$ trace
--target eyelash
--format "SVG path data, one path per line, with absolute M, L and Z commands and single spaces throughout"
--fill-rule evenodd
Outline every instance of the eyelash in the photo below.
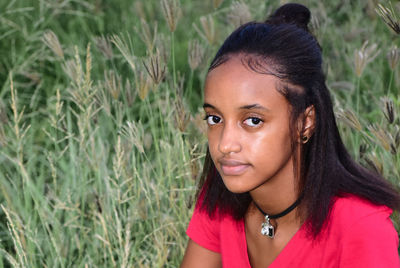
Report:
M 258 122 L 257 125 L 256 123 L 254 127 L 257 127 L 259 124 L 263 122 L 264 121 L 257 117 L 250 117 L 245 120 L 246 121 L 250 119 L 252 122 L 255 118 Z
M 251 116 L 247 118 L 244 121 L 244 122 L 248 120 L 258 120 L 258 123 L 253 126 L 248 125 L 248 126 L 253 127 L 257 127 L 259 124 L 265 122 L 260 118 L 255 116 Z M 214 125 L 220 123 L 220 121 L 216 123 L 212 124 L 209 123 L 208 120 L 210 117 L 216 117 L 220 119 L 221 120 L 222 120 L 221 118 L 215 115 L 208 114 L 202 119 L 206 121 L 208 121 L 206 122 L 210 125 Z
M 212 117 L 217 117 L 221 119 L 222 120 L 221 118 L 215 115 L 207 114 L 204 118 L 205 121 L 207 121 L 207 124 L 211 125 L 208 121 L 209 118 Z M 217 124 L 216 122 L 215 124 Z

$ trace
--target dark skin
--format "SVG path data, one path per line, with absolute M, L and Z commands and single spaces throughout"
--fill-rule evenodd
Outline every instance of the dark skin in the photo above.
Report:
M 291 135 L 289 127 L 290 106 L 284 96 L 276 88 L 280 80 L 272 75 L 260 74 L 252 71 L 245 67 L 241 60 L 241 55 L 231 56 L 228 61 L 209 72 L 206 81 L 204 97 L 205 102 L 204 106 L 208 127 L 208 140 L 211 157 L 226 187 L 232 192 L 238 193 L 249 192 L 254 202 L 260 206 L 262 210 L 270 214 L 280 213 L 296 201 L 300 192 L 294 174 L 294 152 L 299 156 L 301 141 L 299 136 L 297 149 L 293 152 L 291 145 Z M 282 217 L 273 221 L 277 227 L 274 239 L 261 235 L 260 230 L 264 217 L 252 203 L 249 208 L 244 219 L 248 255 L 250 264 L 254 268 L 268 267 L 276 258 L 300 227 L 302 223 L 302 217 L 297 213 L 297 209 Z M 207 250 L 190 239 L 182 262 L 181 267 L 222 267 L 220 254 Z M 314 108 L 310 106 L 305 112 L 302 121 L 298 125 L 302 135 L 311 136 L 315 121 Z
M 260 222 L 263 222 L 264 218 L 255 206 L 252 203 L 245 218 L 245 228 L 248 254 L 251 267 L 256 268 L 261 267 L 265 268 L 272 263 L 301 226 L 301 222 L 296 215 L 296 211 L 295 210 L 283 217 L 271 222 L 276 226 L 278 226 L 275 237 L 271 239 L 265 236 L 260 233 Z

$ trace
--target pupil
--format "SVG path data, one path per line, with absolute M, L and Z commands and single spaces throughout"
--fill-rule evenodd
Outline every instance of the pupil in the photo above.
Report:
M 260 121 L 261 120 L 257 118 L 253 118 L 252 121 L 253 124 L 258 124 Z
M 219 118 L 215 116 L 213 116 L 213 121 L 214 123 L 218 123 L 219 122 Z

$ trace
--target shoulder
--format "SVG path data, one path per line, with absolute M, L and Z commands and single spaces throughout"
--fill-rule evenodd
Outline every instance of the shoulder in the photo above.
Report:
M 340 260 L 342 267 L 398 267 L 400 264 L 398 253 L 398 245 L 399 247 L 398 235 L 394 227 L 390 216 L 393 210 L 383 205 L 377 205 L 359 197 L 350 195 L 351 196 L 340 197 L 336 198 L 329 218 L 330 230 L 329 234 L 335 238 L 338 248 L 340 248 Z
M 367 200 L 354 195 L 348 195 L 341 197 L 336 197 L 332 209 L 332 216 L 337 219 L 345 219 L 347 225 L 350 221 L 357 221 L 365 217 L 375 216 L 378 218 L 387 218 L 392 214 L 392 210 L 386 206 L 382 205 L 378 205 L 374 204 Z
M 215 218 L 210 216 L 205 210 L 200 207 L 199 201 L 195 208 L 187 229 L 186 232 L 189 237 L 195 242 L 205 248 L 215 252 L 219 252 L 220 245 L 219 244 L 219 231 L 220 219 Z
M 244 220 L 235 220 L 229 213 L 218 213 L 221 211 L 217 211 L 213 217 L 209 215 L 206 210 L 202 209 L 197 205 L 194 211 L 186 232 L 190 239 L 200 246 L 216 253 L 219 253 L 224 267 L 248 267 L 248 260 L 244 224 Z M 206 264 L 204 267 L 208 267 Z
M 392 210 L 386 206 L 374 204 L 367 200 L 353 195 L 349 195 L 347 196 L 335 198 L 331 213 L 328 221 L 333 232 L 344 234 L 351 237 L 361 232 L 365 232 L 369 233 L 368 237 L 372 238 L 371 232 L 375 232 L 378 227 L 380 229 L 379 233 L 387 232 L 388 234 L 393 235 L 397 238 L 397 234 L 393 226 L 390 216 L 392 214 Z
M 221 246 L 221 232 L 231 231 L 236 225 L 234 219 L 230 215 L 226 214 L 221 214 L 217 211 L 214 215 L 210 215 L 205 209 L 201 208 L 201 207 L 198 201 L 197 203 L 187 229 L 186 232 L 189 237 L 195 242 L 205 248 L 215 252 L 220 252 Z

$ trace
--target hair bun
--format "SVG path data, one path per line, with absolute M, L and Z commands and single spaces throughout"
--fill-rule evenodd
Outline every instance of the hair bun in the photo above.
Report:
M 303 5 L 295 3 L 290 3 L 282 6 L 277 9 L 264 23 L 276 25 L 283 24 L 294 24 L 303 29 L 308 31 L 308 26 L 307 26 L 310 21 L 311 14 L 308 8 Z

